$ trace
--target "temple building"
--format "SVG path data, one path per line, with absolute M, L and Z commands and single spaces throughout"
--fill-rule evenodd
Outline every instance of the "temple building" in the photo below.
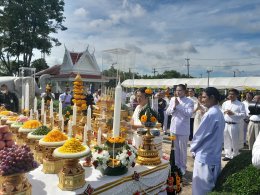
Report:
M 49 68 L 36 73 L 36 78 L 38 78 L 39 84 L 43 91 L 47 83 L 52 83 L 52 91 L 56 93 L 63 92 L 65 87 L 68 85 L 72 88 L 72 83 L 78 73 L 80 74 L 84 83 L 84 86 L 91 86 L 92 89 L 97 89 L 101 87 L 101 83 L 108 82 L 108 79 L 104 76 L 102 76 L 102 73 L 96 61 L 94 54 L 89 52 L 88 48 L 82 52 L 75 52 L 69 51 L 65 46 L 65 51 L 62 64 L 53 66 Z

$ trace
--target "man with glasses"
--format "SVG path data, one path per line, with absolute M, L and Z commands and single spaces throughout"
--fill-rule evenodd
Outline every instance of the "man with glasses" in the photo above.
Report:
M 190 119 L 192 115 L 194 107 L 193 101 L 185 96 L 186 88 L 186 86 L 182 84 L 178 84 L 176 90 L 176 97 L 172 97 L 170 101 L 169 107 L 167 108 L 166 112 L 168 115 L 172 115 L 170 129 L 170 133 L 176 135 L 176 140 L 174 141 L 175 149 L 175 165 L 180 168 L 183 175 L 184 175 L 186 171 L 187 155 L 187 145 L 189 137 L 190 131 Z

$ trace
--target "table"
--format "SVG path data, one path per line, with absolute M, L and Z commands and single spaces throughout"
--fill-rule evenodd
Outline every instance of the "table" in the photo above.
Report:
M 157 166 L 145 166 L 137 165 L 134 167 L 129 168 L 127 173 L 123 175 L 119 176 L 110 176 L 102 175 L 99 170 L 94 169 L 94 167 L 85 167 L 85 173 L 86 183 L 84 187 L 73 191 L 62 191 L 58 186 L 58 176 L 55 174 L 45 174 L 41 171 L 42 165 L 27 174 L 27 177 L 32 185 L 32 195 L 56 195 L 83 194 L 89 183 L 93 189 L 94 187 L 93 195 L 97 194 L 108 195 L 131 194 L 131 195 L 137 191 L 152 194 L 156 194 L 166 189 L 166 183 L 168 176 L 170 168 L 169 161 L 162 159 L 162 163 Z M 139 181 L 134 180 L 133 177 L 135 170 L 140 176 Z

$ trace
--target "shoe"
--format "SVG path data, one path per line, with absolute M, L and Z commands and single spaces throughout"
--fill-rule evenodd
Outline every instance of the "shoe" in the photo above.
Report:
M 230 161 L 231 159 L 227 157 L 225 157 L 221 160 L 226 161 Z

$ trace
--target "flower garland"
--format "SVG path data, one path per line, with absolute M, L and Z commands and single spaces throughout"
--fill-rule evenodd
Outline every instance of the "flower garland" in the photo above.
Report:
M 94 147 L 95 151 L 93 154 L 93 163 L 92 163 L 96 169 L 103 170 L 101 169 L 105 170 L 109 165 L 110 167 L 114 165 L 117 166 L 124 166 L 128 167 L 132 166 L 133 167 L 135 166 L 136 152 L 135 148 L 133 146 L 129 145 L 125 144 L 127 145 L 124 145 L 122 151 L 116 154 L 115 159 L 111 158 L 107 147 L 102 146 L 104 147 L 96 146 Z

